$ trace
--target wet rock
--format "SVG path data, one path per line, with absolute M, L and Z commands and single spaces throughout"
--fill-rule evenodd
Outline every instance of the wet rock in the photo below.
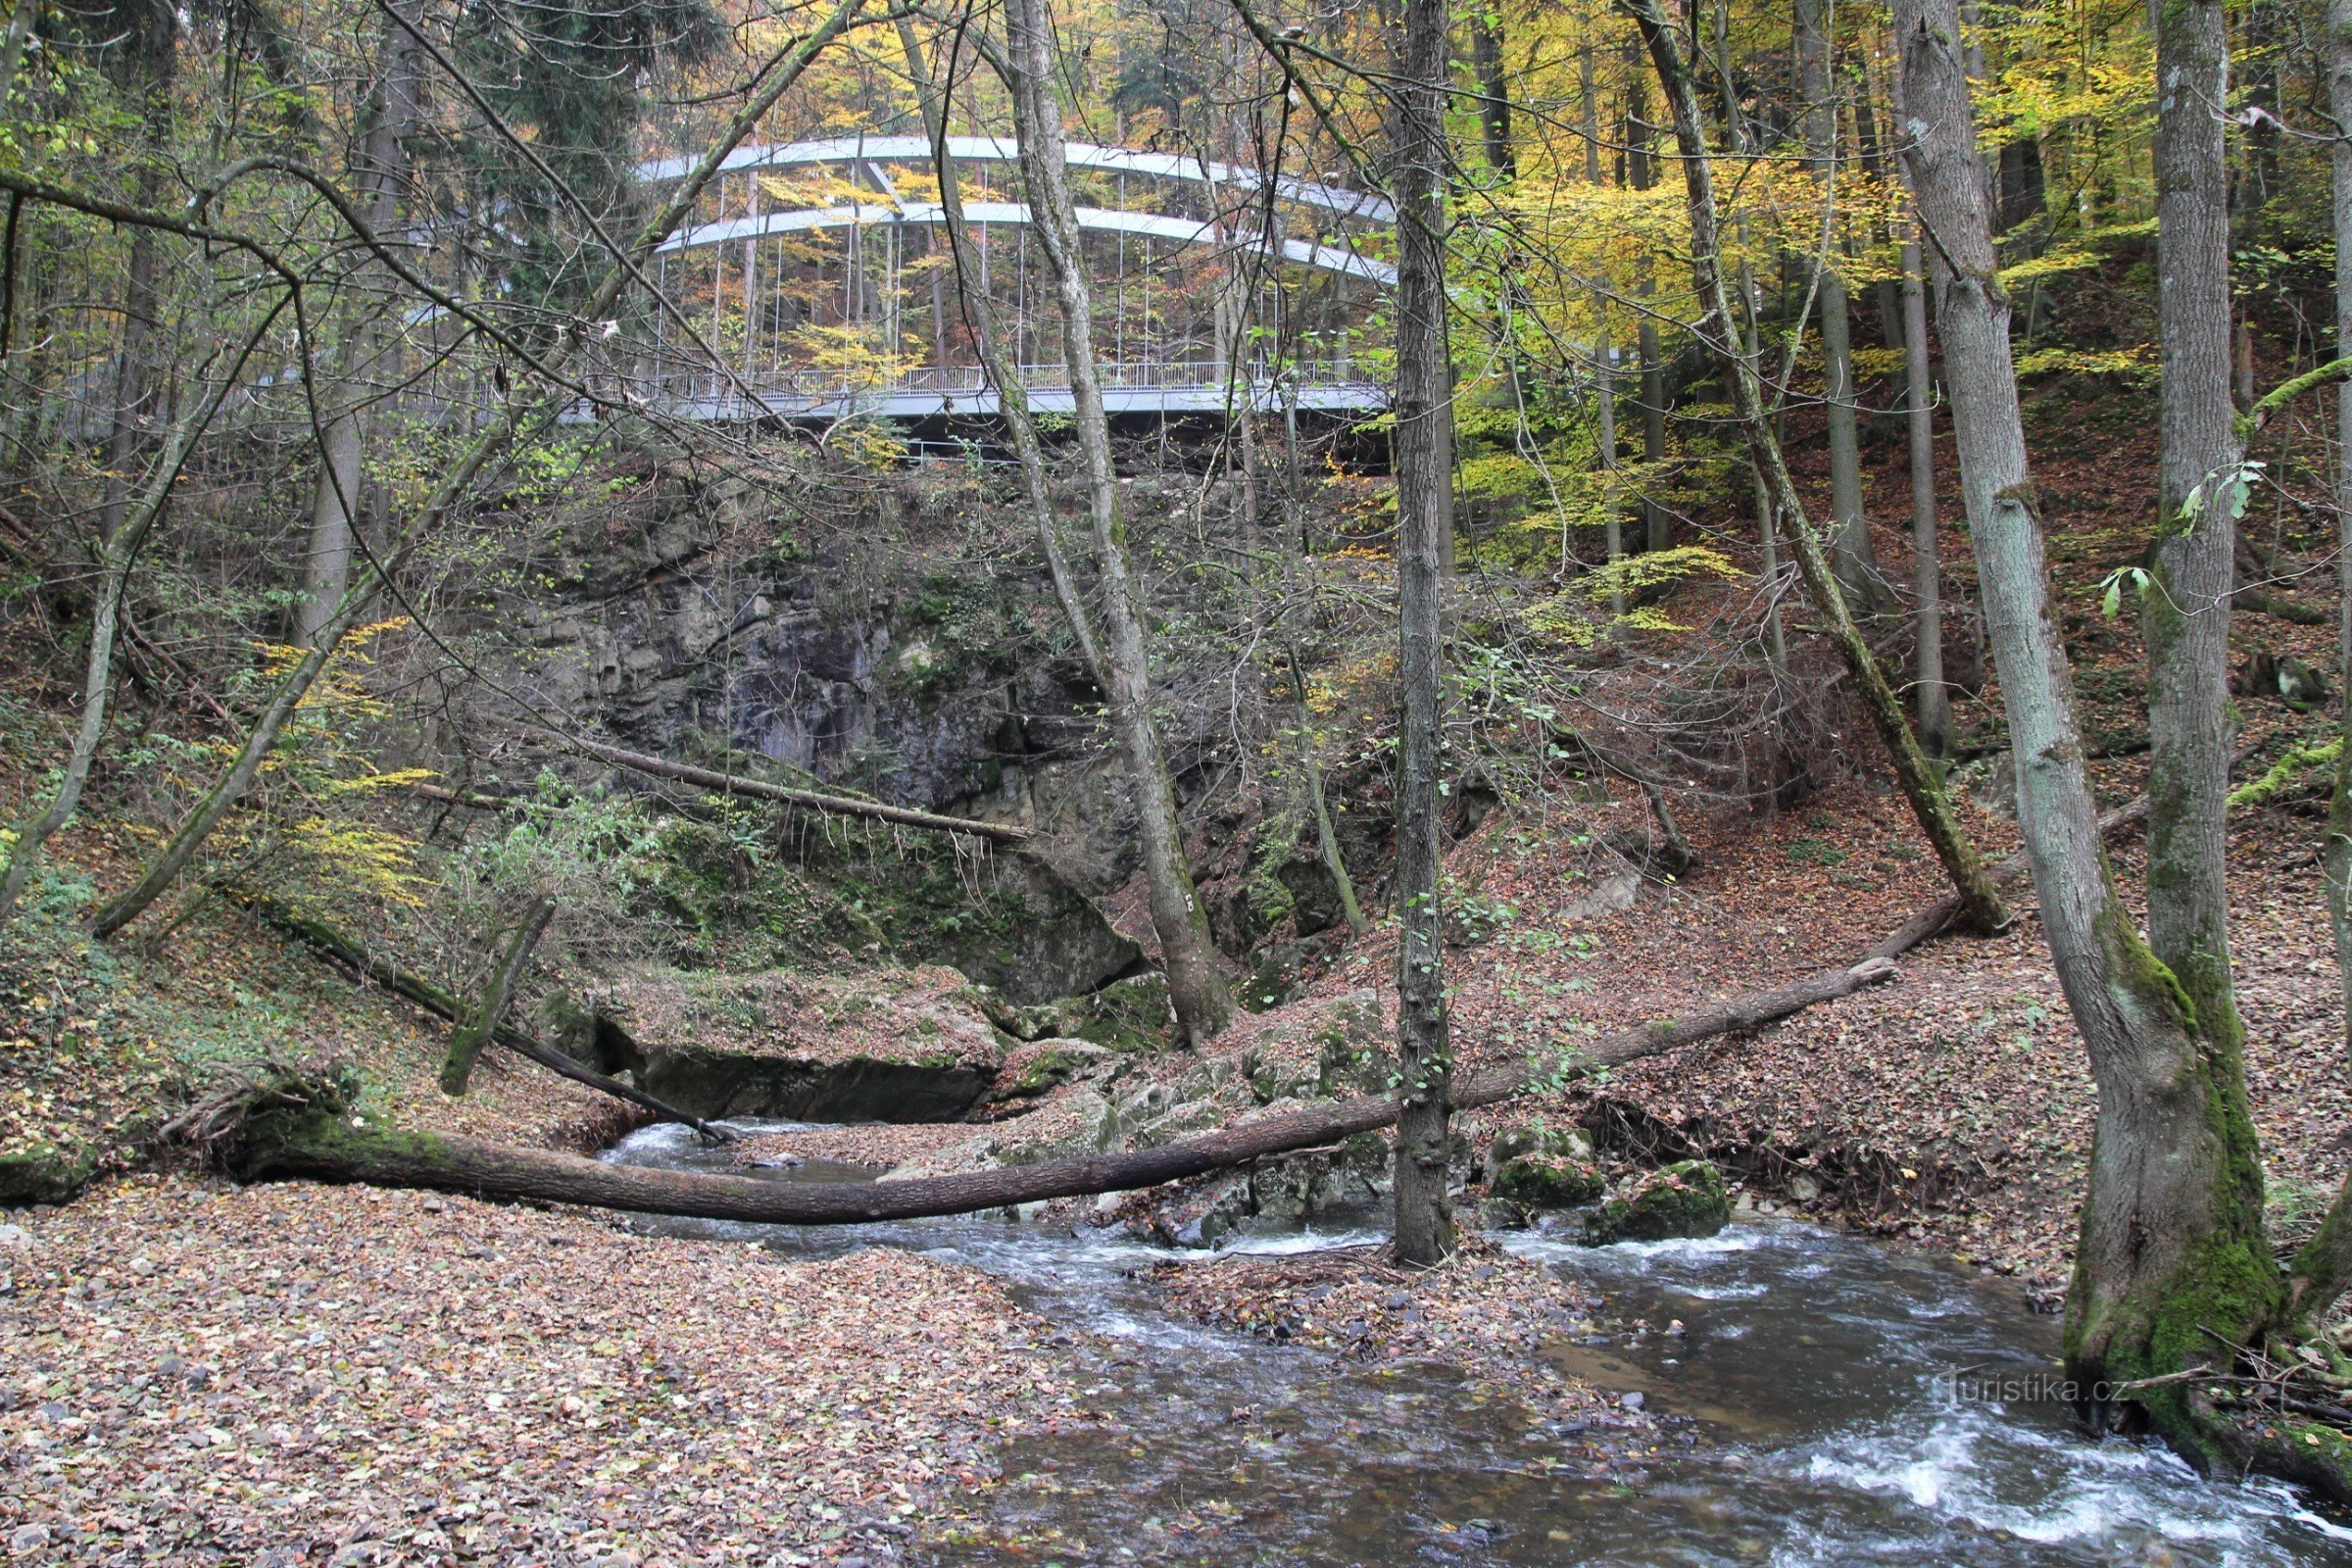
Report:
M 1499 1166 L 1490 1186 L 1494 1197 L 1532 1209 L 1573 1208 L 1600 1198 L 1607 1191 L 1605 1181 L 1589 1165 L 1565 1155 L 1532 1152 L 1515 1155 Z
M 1644 1180 L 1630 1196 L 1612 1199 L 1586 1219 L 1582 1240 L 1586 1246 L 1605 1246 L 1620 1242 L 1708 1237 L 1718 1233 L 1730 1220 L 1730 1204 L 1719 1171 L 1707 1161 L 1687 1161 L 1665 1167 Z

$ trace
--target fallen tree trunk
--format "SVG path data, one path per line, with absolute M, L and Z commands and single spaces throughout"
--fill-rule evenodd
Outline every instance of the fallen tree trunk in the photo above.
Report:
M 268 900 L 254 900 L 251 906 L 266 919 L 371 982 L 453 1023 L 464 1023 L 465 1009 L 456 998 L 433 983 L 371 953 L 328 925 Z M 632 1086 L 597 1072 L 514 1026 L 501 1023 L 491 1031 L 489 1041 L 568 1079 L 642 1107 L 660 1119 L 688 1125 L 710 1143 L 733 1142 L 735 1135 Z
M 731 775 L 569 735 L 558 735 L 560 743 L 583 755 L 656 777 L 686 783 L 711 792 L 775 802 L 830 814 L 865 818 L 906 827 L 967 835 L 1009 846 L 1027 844 L 1035 834 L 1017 825 L 951 816 L 870 801 L 786 787 Z
M 564 1202 L 630 1211 L 765 1223 L 837 1224 L 935 1216 L 1153 1186 L 1264 1157 L 1315 1147 L 1385 1127 L 1396 1118 L 1396 1101 L 1377 1095 L 1251 1121 L 1155 1149 L 1078 1157 L 975 1173 L 869 1184 L 782 1184 L 751 1178 L 616 1166 L 577 1156 L 427 1133 L 356 1128 L 333 1108 L 268 1105 L 257 1110 L 234 1168 L 241 1178 L 294 1177 L 448 1191 L 487 1198 Z M 1761 1026 L 1893 976 L 1892 962 L 1873 957 L 1851 968 L 1826 970 L 1687 1015 L 1612 1034 L 1556 1062 L 1493 1067 L 1458 1081 L 1452 1103 L 1470 1109 L 1732 1032 Z

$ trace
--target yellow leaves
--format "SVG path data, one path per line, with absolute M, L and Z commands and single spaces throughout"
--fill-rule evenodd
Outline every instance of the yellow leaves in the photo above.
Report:
M 2099 374 L 2115 376 L 2136 384 L 2152 384 L 2159 374 L 2154 345 L 2143 344 L 2122 349 L 2101 351 L 2047 347 L 2018 356 L 2014 369 L 2019 377 L 2052 373 Z
M 2129 240 L 2155 237 L 2156 221 L 2152 216 L 2142 220 L 2106 225 L 2085 231 L 2040 255 L 2000 270 L 1998 276 L 2004 287 L 2013 289 L 2022 282 L 2098 267 L 2105 263 L 2111 250 Z
M 1581 585 L 1589 600 L 1602 604 L 1617 596 L 1633 597 L 1654 587 L 1678 583 L 1695 576 L 1713 576 L 1735 581 L 1743 573 L 1724 553 L 1706 546 L 1691 545 L 1623 557 L 1591 572 Z

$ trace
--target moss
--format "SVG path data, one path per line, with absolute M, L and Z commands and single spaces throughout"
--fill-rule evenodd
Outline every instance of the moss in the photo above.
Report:
M 1492 1196 L 1534 1209 L 1574 1207 L 1600 1198 L 1606 1191 L 1606 1183 L 1592 1167 L 1565 1155 L 1532 1152 L 1514 1156 L 1500 1164 L 1491 1184 Z
M 1586 1246 L 1605 1246 L 1621 1242 L 1708 1237 L 1717 1233 L 1730 1221 L 1730 1203 L 1719 1171 L 1707 1161 L 1685 1161 L 1662 1168 L 1629 1198 L 1613 1199 L 1587 1219 L 1582 1240 Z
M 2164 1216 L 2191 1233 L 2168 1276 L 2138 1279 L 2123 1298 L 2100 1300 L 2099 1261 L 2081 1244 L 2067 1313 L 2063 1349 L 2071 1371 L 2084 1384 L 2136 1382 L 2212 1361 L 2228 1343 L 2247 1344 L 2275 1317 L 2280 1293 L 2279 1275 L 2264 1230 L 2264 1184 L 2243 1071 L 2243 1029 L 2228 988 L 2227 969 L 2184 980 L 2161 960 L 2112 901 L 2101 916 L 2100 930 L 2121 1009 L 2135 1032 L 2170 1026 L 2184 1035 L 2181 1080 L 2158 1092 L 2192 1097 L 2214 1158 L 2214 1190 L 2202 1212 Z M 2177 1446 L 2213 1466 L 2229 1460 L 2229 1446 L 2179 1384 L 2141 1390 L 2135 1400 L 2157 1431 Z M 2085 1239 L 2100 1197 L 2094 1190 L 2083 1207 Z M 2097 1181 L 2101 1129 L 2094 1131 L 2091 1168 Z
M 45 1142 L 0 1155 L 0 1208 L 66 1202 L 81 1190 L 94 1176 L 98 1164 L 96 1151 L 85 1149 L 71 1154 Z

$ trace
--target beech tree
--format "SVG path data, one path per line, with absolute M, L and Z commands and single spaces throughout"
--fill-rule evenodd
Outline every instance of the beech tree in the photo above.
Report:
M 2066 1319 L 2066 1360 L 2094 1421 L 2122 1424 L 2138 1411 L 2191 1455 L 2246 1463 L 2268 1441 L 2225 1418 L 2198 1373 L 2221 1373 L 2281 1321 L 2279 1279 L 2263 1230 L 2261 1161 L 2247 1108 L 2239 1028 L 2227 989 L 2227 956 L 2182 940 L 2189 878 L 2151 864 L 2150 912 L 2163 901 L 2180 967 L 2135 930 L 2101 848 L 2065 647 L 2052 619 L 2046 555 L 2028 463 L 2010 342 L 2010 302 L 2001 288 L 1988 193 L 1981 173 L 1957 0 L 1897 0 L 1895 15 L 1904 72 L 1903 149 L 1933 251 L 1939 327 L 1968 516 L 2016 764 L 2020 813 L 2045 935 L 2098 1088 L 2098 1120 Z M 2151 792 L 2150 838 L 2177 858 L 2193 855 L 2195 743 L 2177 732 L 2167 737 L 2168 772 Z M 2301 1281 L 2306 1318 L 2342 1291 L 2343 1276 L 2304 1270 Z M 2180 633 L 2168 625 L 2150 644 L 2171 681 L 2184 679 Z M 2173 578 L 2210 582 L 2204 563 L 2180 561 L 2181 527 L 2173 524 Z M 2267 1462 L 2301 1467 L 2311 1461 L 2271 1443 Z

